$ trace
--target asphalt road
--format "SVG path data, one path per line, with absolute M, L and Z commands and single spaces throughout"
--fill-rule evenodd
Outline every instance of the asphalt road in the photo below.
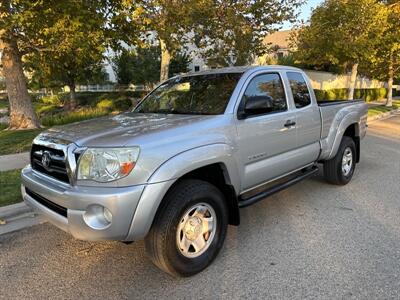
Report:
M 400 299 L 400 119 L 400 115 L 370 124 L 368 136 L 362 143 L 362 158 L 351 183 L 344 187 L 330 186 L 319 176 L 305 181 L 242 211 L 242 224 L 238 227 L 230 227 L 224 248 L 214 263 L 199 275 L 184 279 L 175 279 L 159 271 L 146 257 L 143 242 L 138 242 L 128 245 L 116 242 L 94 243 L 74 240 L 67 234 L 48 224 L 39 225 L 16 233 L 0 237 L 0 299 L 7 299 L 51 299 L 126 298 L 134 299 L 167 298 L 237 299 L 241 298 L 314 299 Z

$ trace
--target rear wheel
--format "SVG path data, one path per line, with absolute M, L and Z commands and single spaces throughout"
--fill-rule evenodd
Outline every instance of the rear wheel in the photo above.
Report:
M 183 180 L 175 185 L 167 195 L 155 218 L 153 225 L 145 241 L 146 250 L 153 263 L 161 269 L 175 276 L 190 276 L 199 272 L 208 266 L 212 262 L 219 252 L 223 244 L 227 229 L 228 221 L 227 208 L 225 203 L 223 194 L 214 186 L 207 182 L 188 179 L 190 180 Z
M 356 161 L 356 148 L 353 139 L 347 136 L 343 136 L 342 140 L 337 153 L 335 157 L 329 160 L 324 162 L 324 175 L 327 181 L 333 184 L 344 185 L 348 183 L 351 179 L 353 175 L 355 167 Z

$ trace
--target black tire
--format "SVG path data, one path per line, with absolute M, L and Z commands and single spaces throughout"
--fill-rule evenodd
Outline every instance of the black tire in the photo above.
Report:
M 228 212 L 224 197 L 220 190 L 211 184 L 200 180 L 188 179 L 179 182 L 168 192 L 159 209 L 154 220 L 151 230 L 145 239 L 145 245 L 147 253 L 150 258 L 155 265 L 164 271 L 176 277 L 184 277 L 193 275 L 203 270 L 215 259 L 223 245 L 226 234 L 228 222 Z M 216 215 L 216 230 L 213 238 L 205 252 L 194 258 L 189 258 L 183 255 L 177 245 L 177 227 L 186 211 L 198 203 L 205 203 L 213 208 Z
M 356 149 L 355 144 L 353 139 L 347 136 L 343 136 L 342 140 L 337 153 L 335 157 L 329 160 L 324 162 L 324 176 L 326 180 L 330 183 L 338 185 L 343 185 L 347 184 L 351 180 L 354 173 L 356 162 Z M 350 149 L 352 154 L 352 161 L 350 170 L 346 175 L 342 168 L 342 160 L 345 153 L 346 149 Z

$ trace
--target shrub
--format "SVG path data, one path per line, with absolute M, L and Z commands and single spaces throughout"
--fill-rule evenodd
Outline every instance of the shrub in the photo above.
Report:
M 63 112 L 44 117 L 41 120 L 42 125 L 49 126 L 62 125 L 94 118 L 100 117 L 108 114 L 109 112 L 105 110 L 97 108 L 84 108 L 79 110 L 68 112 Z
M 326 98 L 325 95 L 325 90 L 314 89 L 314 91 L 317 101 L 321 101 L 325 99 Z
M 364 89 L 355 89 L 354 94 L 354 99 L 363 99 L 367 102 L 379 100 L 386 98 L 387 92 L 386 88 L 368 88 Z M 314 90 L 316 95 L 317 101 L 328 100 L 343 100 L 347 99 L 348 95 L 348 88 L 340 88 L 342 89 L 319 90 Z
M 384 88 L 378 88 L 374 89 L 365 89 L 364 92 L 364 97 L 367 102 L 379 100 L 386 98 L 387 92 L 388 91 Z
M 105 100 L 102 100 L 96 104 L 96 106 L 98 109 L 105 110 L 112 110 L 114 109 L 114 105 L 113 101 L 108 99 L 103 99 Z
M 105 100 L 111 100 L 115 102 L 116 100 L 126 102 L 121 106 L 126 108 L 126 104 L 130 103 L 128 107 L 131 106 L 130 100 L 128 99 L 143 98 L 147 94 L 146 92 L 136 91 L 115 91 L 111 92 L 77 92 L 76 95 L 77 103 L 82 106 L 90 106 L 95 107 L 100 101 Z M 69 97 L 69 93 L 63 93 L 59 94 L 63 102 Z M 116 109 L 119 109 L 116 104 Z
M 326 100 L 344 100 L 348 98 L 348 89 L 344 88 L 339 88 L 341 89 L 336 89 L 328 90 L 326 93 Z
M 60 110 L 60 107 L 55 105 L 49 104 L 50 105 L 42 104 L 37 104 L 39 105 L 35 105 L 35 110 L 38 115 L 49 114 L 49 113 L 53 113 L 58 110 Z
M 113 100 L 108 99 L 104 99 L 97 103 L 96 106 L 97 108 L 107 110 L 112 110 L 125 111 L 129 109 L 132 105 L 132 101 L 128 98 L 123 96 L 120 97 Z
M 62 102 L 59 96 L 57 95 L 52 95 L 48 96 L 44 96 L 41 98 L 41 102 L 46 104 L 53 105 L 62 105 Z
M 32 102 L 40 102 L 40 100 L 42 96 L 42 94 L 40 93 L 29 93 L 30 96 L 32 100 Z M 0 93 L 0 101 L 4 101 L 3 100 L 8 102 L 8 97 L 7 93 Z
M 33 103 L 34 102 L 41 102 L 42 96 L 43 98 L 43 94 L 41 93 L 30 93 L 30 95 Z
M 129 98 L 125 97 L 118 97 L 114 102 L 115 109 L 119 110 L 120 111 L 124 111 L 129 110 L 132 106 L 132 102 Z

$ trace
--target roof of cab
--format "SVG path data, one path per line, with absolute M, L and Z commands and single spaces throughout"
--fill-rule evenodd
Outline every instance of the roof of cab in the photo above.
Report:
M 253 70 L 267 70 L 265 71 L 272 70 L 292 70 L 301 71 L 300 69 L 293 67 L 286 66 L 280 65 L 265 65 L 263 66 L 243 66 L 229 67 L 213 69 L 206 70 L 194 72 L 190 72 L 185 74 L 180 75 L 183 76 L 204 75 L 214 74 L 229 73 L 245 73 L 246 71 Z

